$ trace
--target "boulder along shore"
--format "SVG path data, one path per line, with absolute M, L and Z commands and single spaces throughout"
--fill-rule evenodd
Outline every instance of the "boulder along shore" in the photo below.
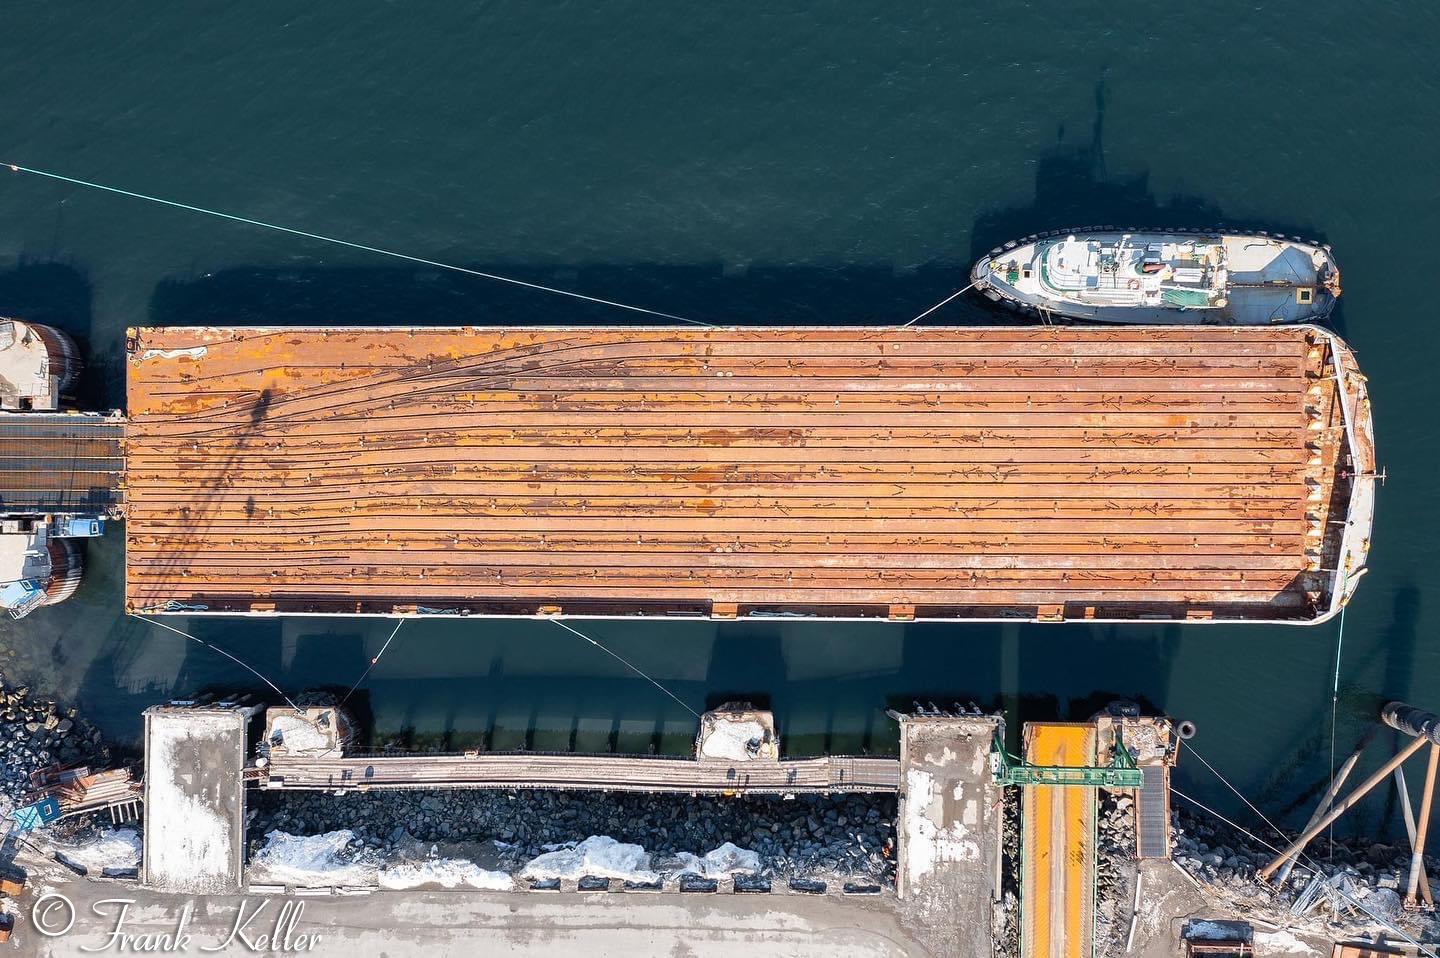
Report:
M 309 836 L 346 828 L 382 855 L 411 847 L 418 841 L 455 845 L 493 843 L 501 866 L 514 868 L 557 846 L 599 835 L 641 846 L 658 860 L 684 853 L 702 854 L 727 842 L 758 853 L 765 877 L 861 880 L 893 887 L 895 795 L 798 796 L 793 799 L 567 791 L 443 790 L 372 791 L 343 794 L 258 791 L 252 792 L 246 842 L 252 855 L 271 830 Z
M 35 696 L 28 686 L 11 686 L 0 674 L 0 806 L 4 816 L 31 791 L 30 773 L 55 764 L 88 763 L 98 769 L 108 765 L 111 757 L 100 732 L 80 717 L 75 708 L 61 709 L 55 701 Z

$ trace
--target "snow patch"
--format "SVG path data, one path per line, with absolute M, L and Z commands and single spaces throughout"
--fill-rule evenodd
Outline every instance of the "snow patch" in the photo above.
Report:
M 766 730 L 759 721 L 736 721 L 718 720 L 713 723 L 701 742 L 700 757 L 736 761 L 749 761 L 756 757 L 748 748 L 751 742 L 763 742 Z
M 1281 930 L 1273 932 L 1256 931 L 1253 940 L 1254 949 L 1257 955 L 1270 955 L 1319 954 L 1320 950 L 1303 941 L 1287 930 Z
M 280 715 L 271 720 L 271 737 L 278 733 L 281 743 L 287 752 L 299 754 L 330 751 L 331 743 L 327 734 L 312 723 L 298 716 Z
M 538 879 L 578 879 L 585 876 L 605 877 L 647 883 L 659 880 L 659 875 L 650 869 L 650 856 L 641 846 L 619 842 L 609 836 L 591 836 L 581 842 L 541 854 L 529 862 L 522 871 L 522 877 Z
M 513 889 L 513 881 L 508 873 L 483 869 L 474 863 L 463 859 L 443 858 L 433 858 L 419 861 L 407 862 L 385 867 L 379 874 L 380 887 L 388 889 L 408 889 L 428 885 L 439 885 L 446 888 L 466 887 L 487 890 L 507 891 Z
M 970 837 L 970 829 L 961 821 L 952 822 L 948 827 L 943 827 L 946 802 L 937 785 L 934 775 L 922 768 L 910 767 L 906 775 L 907 797 L 904 822 L 909 880 L 918 883 L 941 863 L 979 861 L 980 849 L 978 843 Z M 945 764 L 954 755 L 946 749 L 945 761 L 937 764 Z
M 266 844 L 257 851 L 252 861 L 251 878 L 256 881 L 305 886 L 350 885 L 373 885 L 377 883 L 379 867 L 377 855 L 363 846 L 352 831 L 346 829 L 310 836 L 298 836 L 276 830 L 266 833 Z
M 709 878 L 729 877 L 738 874 L 757 874 L 762 868 L 759 854 L 752 850 L 740 848 L 728 841 L 701 857 L 690 853 L 681 853 L 676 856 L 682 863 L 679 873 L 697 875 Z
M 56 843 L 55 848 L 69 860 L 86 868 L 88 872 L 97 875 L 105 868 L 131 869 L 139 867 L 142 851 L 142 840 L 137 830 L 130 828 L 104 829 L 96 840 L 77 845 Z
M 179 358 L 198 359 L 204 356 L 208 350 L 204 345 L 190 348 L 166 350 L 154 349 L 147 349 L 141 355 L 141 360 L 147 360 L 156 358 L 169 359 Z

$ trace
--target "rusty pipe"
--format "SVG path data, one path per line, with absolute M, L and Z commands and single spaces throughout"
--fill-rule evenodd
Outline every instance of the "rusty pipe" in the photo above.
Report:
M 1432 806 L 1437 770 L 1440 766 L 1440 744 L 1431 743 L 1424 790 L 1417 826 L 1405 903 L 1407 907 L 1413 907 L 1416 903 L 1416 894 L 1424 869 L 1424 849 Z
M 1313 825 L 1330 809 L 1332 803 L 1357 763 L 1359 758 L 1378 729 L 1378 725 L 1370 725 L 1362 736 L 1355 749 L 1336 773 L 1330 785 L 1305 825 L 1307 829 Z M 1298 856 L 1291 855 L 1283 866 L 1276 880 L 1282 884 L 1287 880 Z

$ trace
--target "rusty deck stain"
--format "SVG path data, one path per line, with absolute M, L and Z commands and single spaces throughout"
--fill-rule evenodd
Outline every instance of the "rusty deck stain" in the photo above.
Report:
M 686 328 L 147 329 L 131 331 L 126 456 L 127 606 L 134 611 L 716 615 L 788 612 L 840 617 L 1320 620 L 1335 611 L 1358 577 L 1368 546 L 1375 455 L 1363 382 L 1344 343 L 1317 328 Z

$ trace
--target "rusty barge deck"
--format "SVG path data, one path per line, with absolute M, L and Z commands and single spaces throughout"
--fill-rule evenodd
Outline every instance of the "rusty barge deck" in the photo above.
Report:
M 1348 347 L 1319 328 L 616 328 L 140 329 L 130 335 L 125 467 L 127 608 L 137 612 L 733 616 L 791 614 L 843 618 L 1321 621 L 1337 611 L 1361 573 L 1369 543 L 1375 467 L 1368 398 Z

